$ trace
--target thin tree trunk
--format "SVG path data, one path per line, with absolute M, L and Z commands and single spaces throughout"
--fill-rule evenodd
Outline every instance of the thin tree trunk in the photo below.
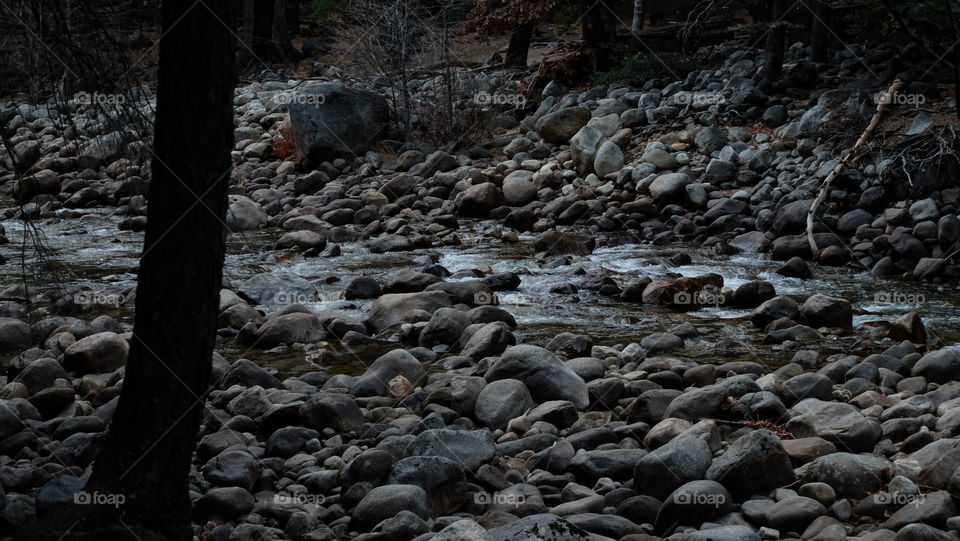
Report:
M 187 480 L 210 377 L 225 248 L 225 219 L 233 140 L 232 94 L 235 81 L 234 2 L 211 2 L 197 7 L 192 0 L 164 0 L 162 7 L 163 33 L 159 49 L 159 71 L 148 220 L 138 278 L 134 331 L 121 395 L 102 451 L 97 458 L 84 491 L 123 495 L 125 502 L 116 510 L 110 506 L 73 506 L 81 521 L 73 530 L 141 528 L 169 539 L 192 540 Z
M 828 24 L 829 24 L 830 11 L 829 7 L 824 0 L 811 0 L 813 4 L 812 8 L 812 19 L 810 39 L 810 48 L 811 46 L 810 60 L 815 63 L 824 63 L 828 62 L 828 48 L 830 37 Z
M 279 59 L 285 63 L 291 63 L 295 58 L 295 52 L 292 45 L 287 24 L 288 11 L 287 4 L 287 0 L 274 0 L 271 29 L 271 41 L 276 54 Z
M 786 40 L 786 31 L 783 19 L 790 5 L 789 0 L 774 0 L 771 24 L 767 37 L 767 43 L 766 60 L 761 78 L 764 84 L 769 87 L 782 75 Z
M 511 35 L 505 59 L 505 66 L 509 68 L 525 69 L 527 65 L 530 46 L 535 25 L 533 22 L 524 22 L 517 25 L 514 29 Z
M 639 33 L 643 28 L 643 20 L 644 0 L 634 0 L 633 5 L 633 16 L 631 30 L 633 34 Z

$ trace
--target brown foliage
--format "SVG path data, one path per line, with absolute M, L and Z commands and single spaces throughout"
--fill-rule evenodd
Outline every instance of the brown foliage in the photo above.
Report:
M 539 21 L 557 5 L 557 0 L 545 0 L 533 2 L 529 0 L 477 0 L 470 14 L 470 18 L 474 20 L 478 31 L 501 31 L 519 24 Z

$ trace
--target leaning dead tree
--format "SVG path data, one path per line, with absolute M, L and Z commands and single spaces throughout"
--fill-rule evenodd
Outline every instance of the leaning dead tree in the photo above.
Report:
M 893 98 L 903 85 L 903 81 L 897 78 L 880 99 L 875 113 L 867 127 L 852 147 L 845 152 L 842 158 L 822 183 L 818 195 L 812 203 L 807 215 L 806 230 L 808 241 L 811 249 L 812 257 L 816 258 L 820 252 L 813 233 L 815 216 L 818 207 L 827 197 L 831 184 L 853 158 L 856 150 L 863 146 L 875 131 L 889 105 L 894 102 Z

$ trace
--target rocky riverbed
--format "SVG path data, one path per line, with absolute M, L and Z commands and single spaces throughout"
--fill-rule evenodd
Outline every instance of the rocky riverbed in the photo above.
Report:
M 811 201 L 838 158 L 830 130 L 870 119 L 875 89 L 859 87 L 860 65 L 837 58 L 834 91 L 807 89 L 802 66 L 788 71 L 788 91 L 769 99 L 752 85 L 761 61 L 746 51 L 732 51 L 723 64 L 671 83 L 652 81 L 642 88 L 614 85 L 570 93 L 551 84 L 535 108 L 497 116 L 497 140 L 459 152 L 422 146 L 346 159 L 323 159 L 316 151 L 280 159 L 272 154 L 294 96 L 317 94 L 300 81 L 266 81 L 237 89 L 236 167 L 226 225 L 230 230 L 211 391 L 190 482 L 196 536 L 206 540 L 643 540 L 656 538 L 745 541 L 783 539 L 933 541 L 956 539 L 960 530 L 960 354 L 953 252 L 960 237 L 960 188 L 917 176 L 905 184 L 895 163 L 879 149 L 847 169 L 831 189 L 813 230 L 820 250 L 815 257 L 804 233 Z M 146 217 L 147 169 L 123 133 L 98 134 L 109 122 L 81 104 L 21 106 L 12 148 L 25 179 L 5 171 L 3 189 L 13 199 L 5 211 L 0 330 L 5 376 L 0 381 L 0 525 L 9 533 L 42 519 L 64 502 L 122 506 L 122 496 L 80 493 L 121 392 L 132 324 L 137 259 Z M 298 148 L 326 148 L 303 133 Z

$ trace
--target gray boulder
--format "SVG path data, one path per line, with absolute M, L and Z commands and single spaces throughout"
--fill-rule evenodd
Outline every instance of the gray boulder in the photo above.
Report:
M 557 357 L 546 349 L 530 345 L 520 345 L 508 348 L 497 362 L 487 371 L 484 377 L 489 382 L 505 379 L 517 379 L 523 382 L 537 402 L 545 402 L 551 400 L 568 400 L 580 408 L 587 407 L 589 399 L 586 383 Z
M 301 167 L 309 167 L 339 157 L 360 156 L 383 136 L 390 121 L 389 106 L 382 96 L 376 93 L 347 86 L 340 82 L 330 82 L 302 86 L 295 94 L 288 107 L 297 153 L 296 158 Z

